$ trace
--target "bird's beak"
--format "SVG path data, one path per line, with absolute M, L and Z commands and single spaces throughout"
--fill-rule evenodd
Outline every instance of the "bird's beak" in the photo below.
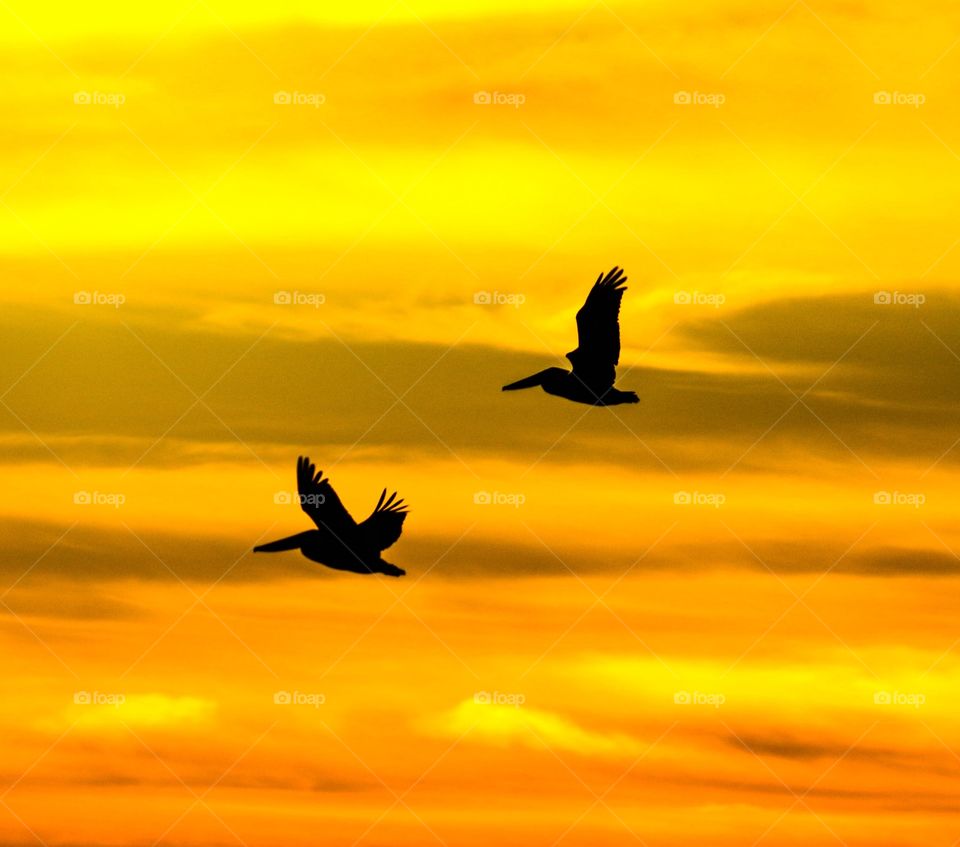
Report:
M 541 372 L 502 387 L 502 391 L 508 391 L 524 389 L 538 386 L 542 384 L 543 373 Z

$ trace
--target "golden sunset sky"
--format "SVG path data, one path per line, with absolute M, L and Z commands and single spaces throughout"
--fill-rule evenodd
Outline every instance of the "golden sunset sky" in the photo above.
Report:
M 5 294 L 0 347 L 3 698 L 0 702 L 0 843 L 7 845 L 650 845 L 954 845 L 960 836 L 957 471 L 960 460 L 960 12 L 940 3 L 708 0 L 694 4 L 559 0 L 464 2 L 245 3 L 77 4 L 0 2 L 0 236 Z M 290 498 L 297 454 L 309 454 L 359 520 L 386 486 L 412 504 L 403 537 L 385 556 L 408 572 L 402 580 L 330 572 L 292 553 L 253 557 L 253 544 L 310 528 Z M 598 272 L 626 267 L 619 387 L 640 393 L 640 405 L 591 410 L 533 391 L 502 395 L 499 386 L 557 363 L 576 345 L 574 316 Z

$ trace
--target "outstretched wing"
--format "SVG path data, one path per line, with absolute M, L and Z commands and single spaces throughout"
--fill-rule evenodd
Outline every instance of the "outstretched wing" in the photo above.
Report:
M 396 491 L 386 498 L 386 489 L 384 489 L 376 507 L 371 515 L 359 525 L 359 531 L 380 551 L 387 549 L 400 538 L 403 523 L 407 515 L 406 507 L 402 499 L 398 501 Z
M 297 476 L 299 500 L 302 509 L 320 529 L 326 529 L 336 533 L 355 528 L 356 523 L 344 506 L 327 478 L 323 478 L 322 471 L 316 471 L 315 466 L 308 457 L 300 456 L 297 465 Z
M 590 387 L 611 387 L 615 379 L 620 350 L 619 312 L 627 278 L 617 266 L 605 275 L 601 274 L 589 293 L 584 304 L 576 315 L 578 334 L 578 347 L 566 355 L 573 367 L 573 373 Z

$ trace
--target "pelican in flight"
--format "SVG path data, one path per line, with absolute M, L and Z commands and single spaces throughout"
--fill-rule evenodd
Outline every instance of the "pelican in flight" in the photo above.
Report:
M 589 405 L 604 406 L 640 402 L 637 393 L 613 388 L 620 351 L 619 310 L 627 279 L 619 267 L 615 267 L 605 276 L 601 273 L 576 316 L 578 335 L 578 347 L 565 355 L 572 365 L 572 372 L 558 367 L 548 368 L 533 375 L 504 386 L 503 392 L 541 386 L 546 393 Z
M 396 577 L 405 575 L 405 571 L 383 560 L 380 554 L 400 538 L 407 512 L 402 500 L 397 500 L 396 491 L 387 498 L 385 488 L 372 514 L 359 524 L 351 517 L 329 482 L 308 458 L 300 456 L 297 465 L 298 498 L 302 509 L 318 528 L 255 547 L 254 552 L 278 552 L 298 549 L 306 558 L 333 569 L 350 571 L 363 574 L 378 573 Z

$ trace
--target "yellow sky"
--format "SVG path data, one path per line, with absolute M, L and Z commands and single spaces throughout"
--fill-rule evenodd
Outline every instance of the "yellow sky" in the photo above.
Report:
M 7 303 L 0 320 L 0 461 L 4 466 L 0 639 L 7 659 L 1 719 L 0 842 L 19 845 L 560 844 L 954 844 L 960 825 L 953 800 L 960 748 L 955 621 L 960 540 L 954 519 L 960 338 L 956 13 L 937 4 L 575 2 L 493 3 L 357 2 L 334 9 L 307 3 L 27 4 L 0 6 L 0 239 Z M 409 574 L 397 582 L 321 570 L 295 555 L 251 556 L 254 543 L 309 528 L 288 498 L 301 452 L 329 474 L 354 517 L 363 518 L 385 485 L 412 504 L 403 537 L 387 554 Z M 640 405 L 591 411 L 532 391 L 502 396 L 498 386 L 556 363 L 576 345 L 574 316 L 597 272 L 625 266 L 620 387 L 640 393 Z

